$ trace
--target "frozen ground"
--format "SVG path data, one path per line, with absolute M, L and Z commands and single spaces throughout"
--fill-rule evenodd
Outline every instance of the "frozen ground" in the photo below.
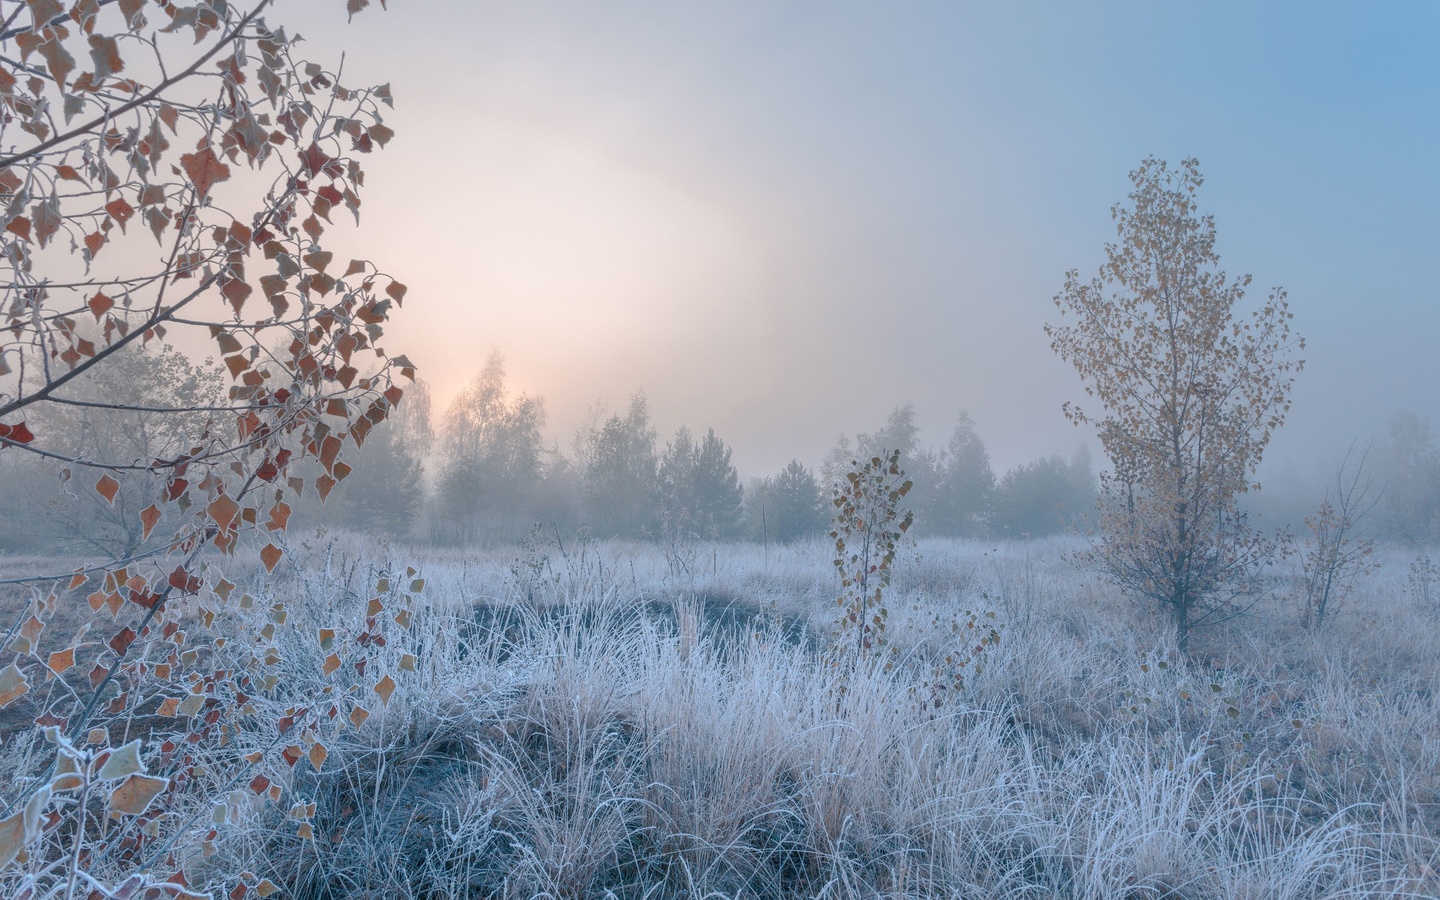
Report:
M 1284 580 L 1249 616 L 1197 635 L 1189 659 L 1176 658 L 1165 619 L 1119 595 L 1065 558 L 1079 546 L 1063 542 L 973 544 L 924 540 L 903 550 L 889 596 L 892 666 L 834 667 L 825 658 L 838 593 L 828 544 L 663 546 L 543 542 L 480 554 L 390 550 L 347 538 L 296 545 L 282 577 L 254 583 L 258 611 L 283 598 L 290 618 L 276 640 L 286 668 L 277 690 L 253 702 L 283 708 L 324 690 L 318 629 L 360 625 L 375 573 L 415 565 L 427 581 L 411 626 L 369 657 L 398 687 L 360 727 L 339 731 L 318 774 L 303 764 L 292 769 L 286 795 L 314 801 L 314 841 L 295 837 L 280 807 L 252 797 L 234 802 L 212 856 L 194 859 L 195 875 L 245 870 L 299 897 L 918 897 L 1217 898 L 1424 897 L 1440 895 L 1440 640 L 1436 589 L 1409 577 L 1412 555 L 1396 551 L 1321 634 L 1301 630 Z M 994 612 L 1002 638 L 962 671 L 964 688 L 932 703 L 936 662 L 974 643 L 964 612 Z M 217 772 L 269 738 L 258 734 L 210 752 Z M 20 778 L 26 759 L 13 744 L 0 764 Z

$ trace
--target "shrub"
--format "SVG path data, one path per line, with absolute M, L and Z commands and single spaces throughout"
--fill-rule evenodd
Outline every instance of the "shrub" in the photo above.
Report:
M 863 464 L 855 462 L 834 499 L 833 528 L 829 536 L 835 541 L 835 565 L 840 574 L 842 591 L 837 603 L 841 610 L 835 646 L 836 663 L 856 670 L 885 644 L 885 627 L 889 611 L 884 605 L 884 590 L 889 586 L 900 539 L 913 524 L 913 512 L 899 510 L 898 503 L 913 487 L 899 466 L 900 450 L 884 456 L 875 456 Z

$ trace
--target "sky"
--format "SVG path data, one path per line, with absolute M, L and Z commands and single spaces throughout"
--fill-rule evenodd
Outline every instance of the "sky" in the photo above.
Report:
M 1332 470 L 1351 442 L 1382 435 L 1393 411 L 1408 408 L 1440 424 L 1440 278 L 1440 3 L 1228 3 L 497 3 L 395 0 L 346 24 L 340 0 L 290 0 L 271 15 L 307 36 L 313 59 L 345 58 L 344 83 L 391 82 L 397 138 L 369 164 L 358 249 L 411 287 L 386 345 L 411 357 L 434 389 L 437 416 L 495 348 L 506 357 L 512 389 L 545 397 L 549 436 L 563 448 L 592 403 L 618 409 L 643 389 L 662 439 L 680 425 L 717 430 L 746 476 L 775 473 L 793 457 L 814 466 L 839 434 L 875 430 L 898 403 L 914 403 L 924 444 L 943 444 L 961 407 L 972 414 L 998 471 L 1046 453 L 1074 451 L 1087 436 L 1063 420 L 1060 404 L 1083 395 L 1079 378 L 1050 352 L 1043 330 L 1068 268 L 1092 275 L 1115 234 L 1109 208 L 1129 192 L 1128 172 L 1149 154 L 1174 162 L 1196 156 L 1206 179 L 1199 207 L 1215 217 L 1223 269 L 1255 276 L 1250 300 L 1283 285 L 1307 347 L 1289 421 L 1273 443 L 1270 468 Z

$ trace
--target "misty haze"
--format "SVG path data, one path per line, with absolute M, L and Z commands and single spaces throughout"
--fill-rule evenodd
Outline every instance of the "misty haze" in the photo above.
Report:
M 1435 277 L 1440 9 L 1427 4 L 1148 4 L 693 6 L 262 0 L 0 0 L 0 898 L 1032 898 L 1214 900 L 1440 896 L 1440 294 Z

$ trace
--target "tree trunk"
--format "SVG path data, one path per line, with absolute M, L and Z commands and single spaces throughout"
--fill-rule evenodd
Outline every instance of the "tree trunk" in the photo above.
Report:
M 1177 591 L 1171 600 L 1174 610 L 1176 629 L 1176 636 L 1178 649 L 1182 655 L 1188 652 L 1189 632 L 1188 614 L 1189 598 L 1183 591 Z

